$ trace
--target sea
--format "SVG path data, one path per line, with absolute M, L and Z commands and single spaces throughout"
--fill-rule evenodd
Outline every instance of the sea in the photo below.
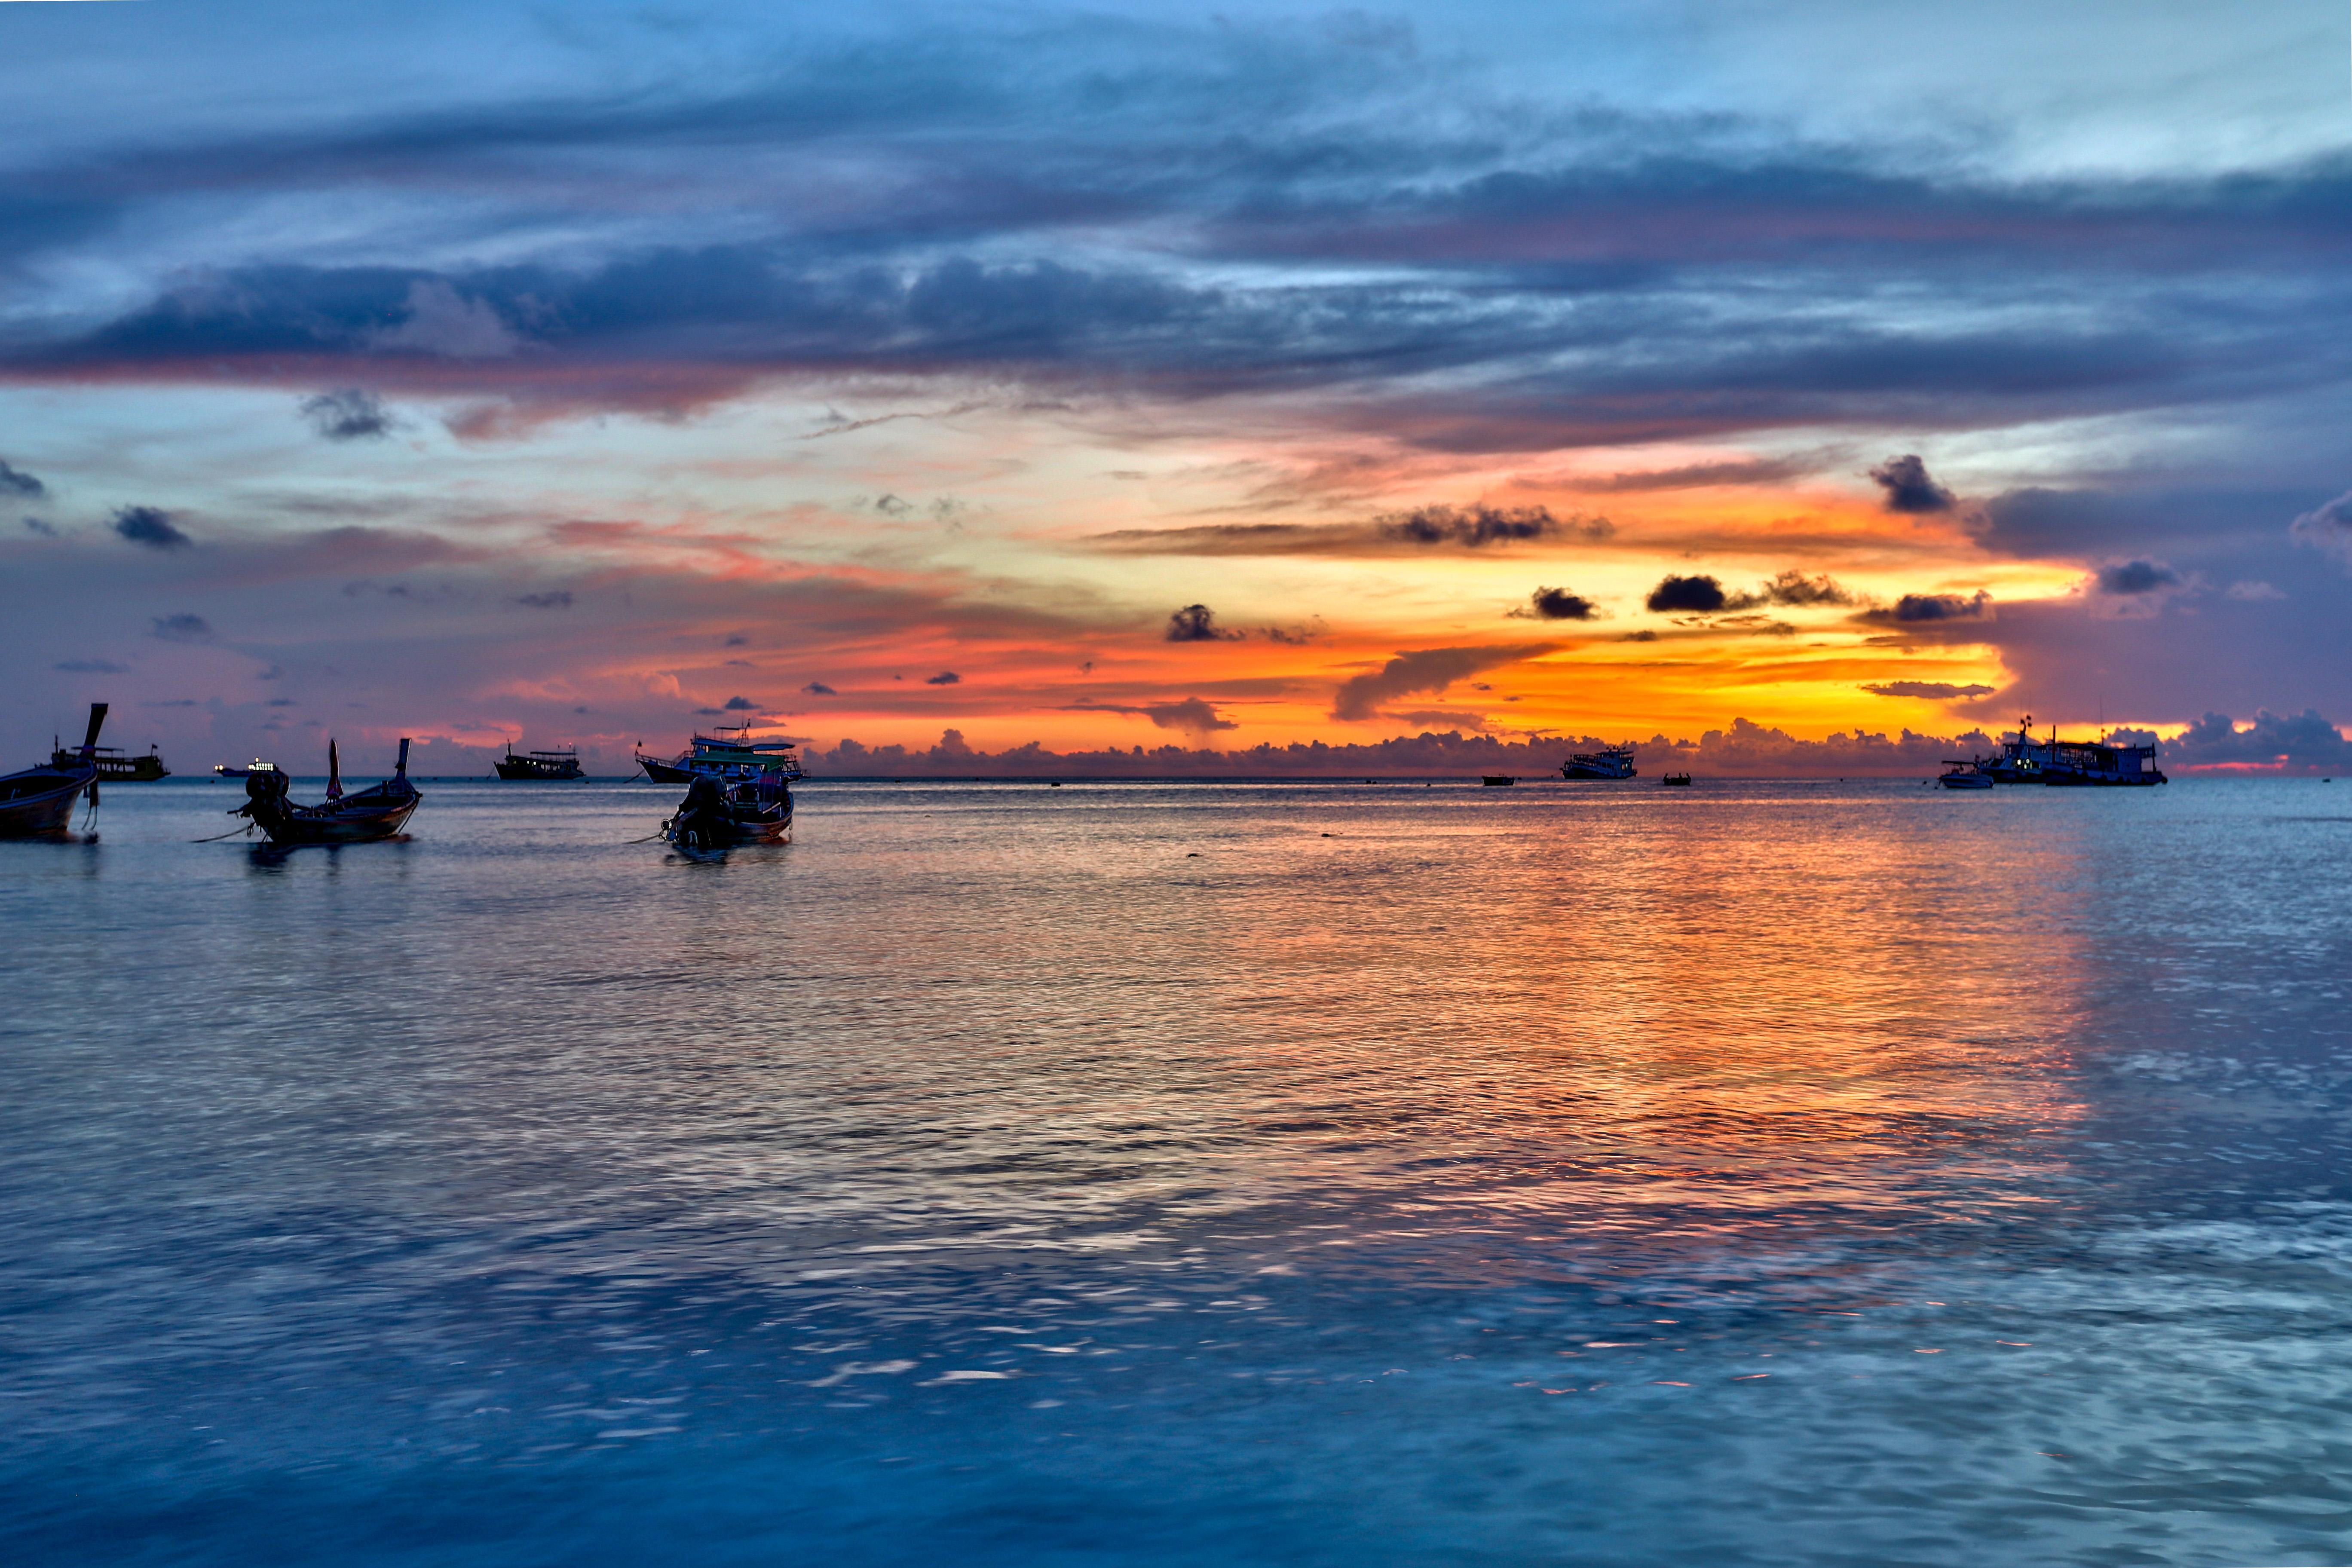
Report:
M 404 841 L 276 853 L 231 837 L 234 782 L 105 785 L 91 837 L 0 847 L 0 1555 L 13 1564 L 642 1565 L 2313 1565 L 2352 1557 L 2352 779 L 2185 779 L 2159 789 L 1940 791 L 1914 781 L 1738 783 L 1696 784 L 804 783 L 793 843 L 688 861 L 650 841 L 676 787 L 432 781 Z

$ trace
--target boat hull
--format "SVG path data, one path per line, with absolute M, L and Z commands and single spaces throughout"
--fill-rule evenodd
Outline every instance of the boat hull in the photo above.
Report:
M 1621 772 L 1594 767 L 1584 767 L 1571 763 L 1563 766 L 1562 774 L 1564 779 L 1574 782 L 1604 782 L 1626 780 L 1638 776 L 1638 770 L 1629 767 Z
M 0 779 L 0 839 L 59 836 L 68 830 L 75 804 L 93 783 L 89 775 L 63 774 L 44 768 Z
M 690 784 L 697 775 L 693 772 L 665 760 L 645 756 L 635 753 L 635 759 L 650 781 L 664 784 Z
M 1940 776 L 1939 782 L 1943 788 L 1959 790 L 1988 790 L 1994 787 L 1995 780 L 1989 775 L 1979 773 L 1961 774 L 1948 774 Z
M 264 834 L 272 844 L 283 846 L 324 845 L 367 842 L 389 838 L 400 833 L 422 800 L 416 795 L 398 805 L 378 810 L 343 811 L 311 815 L 324 808 L 310 808 L 261 824 Z

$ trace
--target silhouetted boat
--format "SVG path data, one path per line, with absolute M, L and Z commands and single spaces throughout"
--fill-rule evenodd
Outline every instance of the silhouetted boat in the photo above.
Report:
M 254 771 L 269 771 L 275 765 L 256 758 L 248 766 L 236 766 L 224 763 L 215 764 L 212 771 L 216 776 L 227 778 L 246 778 Z
M 1947 760 L 1947 770 L 1937 781 L 1945 789 L 1991 789 L 1997 781 L 1986 769 L 1984 759 Z
M 586 776 L 578 763 L 576 748 L 563 751 L 536 751 L 518 755 L 509 742 L 506 757 L 494 761 L 497 776 L 503 780 L 555 781 L 582 780 Z
M 400 742 L 395 775 L 368 789 L 345 795 L 341 784 L 339 752 L 334 741 L 330 742 L 330 777 L 325 803 L 318 805 L 300 805 L 288 800 L 289 778 L 275 765 L 257 762 L 247 774 L 247 802 L 228 815 L 248 817 L 276 845 L 341 844 L 383 839 L 398 834 L 423 798 L 404 775 L 411 741 L 404 736 Z
M 1517 781 L 1514 775 L 1482 775 L 1482 786 L 1486 787 L 1514 786 Z
M 1664 786 L 1687 787 L 1693 784 L 1693 775 L 1687 772 L 1675 773 L 1670 772 L 1662 776 L 1661 783 Z
M 788 776 L 779 768 L 745 778 L 726 781 L 709 773 L 694 777 L 676 813 L 662 825 L 661 837 L 677 847 L 690 851 L 711 851 L 740 844 L 788 842 L 793 812 Z
M 2106 742 L 2070 742 L 2059 741 L 2054 724 L 2045 741 L 2032 738 L 2030 714 L 2022 719 L 2015 739 L 2003 736 L 2000 754 L 1973 764 L 1994 783 L 2078 786 L 2151 786 L 2169 782 L 2156 764 L 2156 745 L 2116 745 Z
M 0 777 L 0 837 L 26 837 L 62 834 L 68 828 L 75 802 L 86 793 L 94 805 L 98 798 L 97 738 L 110 707 L 104 703 L 92 703 L 84 743 L 76 752 L 54 752 L 51 763 Z
M 723 727 L 709 734 L 696 733 L 687 750 L 667 761 L 635 752 L 632 755 L 654 783 L 688 783 L 703 776 L 727 780 L 749 779 L 771 772 L 782 772 L 788 780 L 803 776 L 793 742 L 781 740 L 751 741 L 749 724 L 730 729 Z
M 100 783 L 154 782 L 172 775 L 152 744 L 150 753 L 127 757 L 117 748 L 95 747 L 93 758 Z M 50 765 L 58 769 L 73 765 L 79 761 L 79 753 L 58 745 L 52 752 Z
M 1633 763 L 1634 749 L 1632 743 L 1626 743 L 1594 753 L 1576 753 L 1561 765 L 1562 777 L 1573 781 L 1629 779 L 1638 775 Z

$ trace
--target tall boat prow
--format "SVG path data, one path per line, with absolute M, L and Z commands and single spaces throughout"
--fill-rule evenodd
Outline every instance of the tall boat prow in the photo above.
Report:
M 69 825 L 75 802 L 86 793 L 92 805 L 98 804 L 100 774 L 97 741 L 110 705 L 100 702 L 91 704 L 84 742 L 69 758 L 61 748 L 54 752 L 50 763 L 0 776 L 0 837 L 26 837 L 64 834 Z

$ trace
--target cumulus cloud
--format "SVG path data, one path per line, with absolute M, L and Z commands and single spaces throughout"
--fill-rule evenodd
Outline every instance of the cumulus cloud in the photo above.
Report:
M 1215 624 L 1214 614 L 1207 605 L 1196 604 L 1180 608 L 1170 616 L 1163 640 L 1174 643 L 1215 642 L 1242 639 L 1244 633 L 1219 628 Z
M 0 493 L 32 499 L 47 496 L 47 485 L 34 475 L 16 468 L 4 460 L 0 460 Z
M 1591 620 L 1597 616 L 1598 610 L 1593 602 L 1564 588 L 1539 586 L 1532 593 L 1528 607 L 1511 611 L 1512 616 L 1550 620 Z
M 1878 608 L 1864 611 L 1853 619 L 1883 624 L 1913 625 L 1957 621 L 1989 620 L 1993 617 L 1993 602 L 1989 593 L 1980 589 L 1972 597 L 1957 595 L 1904 595 L 1892 608 Z
M 759 705 L 748 699 L 740 695 L 730 697 L 722 706 L 722 710 L 736 712 L 751 712 L 759 710 Z
M 216 635 L 210 624 L 201 616 L 185 612 L 152 618 L 151 635 L 163 640 L 177 642 L 200 642 L 212 640 Z
M 175 525 L 170 514 L 152 506 L 135 505 L 117 510 L 110 526 L 117 534 L 130 542 L 159 551 L 167 551 L 190 546 L 194 541 Z
M 1920 456 L 1909 454 L 1889 458 L 1869 470 L 1869 477 L 1882 488 L 1882 508 L 1892 513 L 1919 515 L 1947 512 L 1954 509 L 1957 500 L 1952 492 L 1932 479 Z
M 812 680 L 800 689 L 803 694 L 822 696 L 837 695 L 835 689 L 821 681 Z
M 1922 699 L 1942 700 L 1972 698 L 1991 695 L 1998 688 L 1978 684 L 1958 684 L 1904 680 L 1864 684 L 1862 689 L 1885 697 Z
M 1342 683 L 1336 692 L 1330 716 L 1340 721 L 1358 721 L 1379 718 L 1383 704 L 1399 697 L 1420 693 L 1442 693 L 1446 687 L 1482 670 L 1519 661 L 1549 650 L 1549 645 L 1535 644 L 1440 648 L 1406 652 L 1392 658 L 1379 671 L 1358 675 Z
M 310 396 L 299 405 L 299 412 L 321 438 L 335 441 L 383 438 L 389 435 L 395 422 L 379 397 L 361 388 L 346 388 Z
M 2352 491 L 2348 491 L 2315 509 L 2294 518 L 2288 532 L 2297 542 L 2326 551 L 2352 565 Z
M 2096 572 L 2095 581 L 2099 593 L 2119 596 L 2140 596 L 2183 585 L 2184 580 L 2181 574 L 2165 563 L 2144 559 L 2136 559 L 2105 566 Z
M 2185 767 L 2242 767 L 2289 772 L 2320 771 L 2352 773 L 2352 742 L 2314 709 L 2294 716 L 2282 716 L 2264 710 L 2258 712 L 2247 729 L 2241 731 L 2228 715 L 2209 711 L 2179 737 L 2162 744 L 2162 756 L 2168 763 Z M 2135 734 L 2143 744 L 2154 735 Z
M 1645 599 L 1646 607 L 1653 612 L 1711 613 L 1726 609 L 1728 601 L 1720 582 L 1712 575 L 1670 575 L 1660 582 Z
M 941 671 L 925 679 L 925 684 L 935 686 L 949 686 L 961 683 L 962 678 L 955 671 Z

